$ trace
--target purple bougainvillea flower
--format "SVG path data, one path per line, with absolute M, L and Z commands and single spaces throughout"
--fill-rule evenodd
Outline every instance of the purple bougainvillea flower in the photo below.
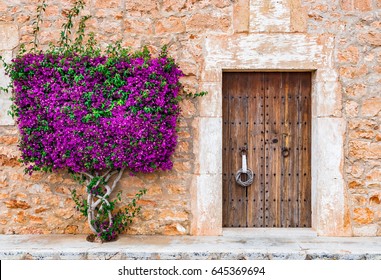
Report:
M 86 171 L 91 172 L 125 167 L 134 172 L 151 172 L 157 169 L 167 170 L 172 168 L 171 156 L 174 152 L 177 141 L 176 124 L 179 113 L 178 96 L 180 89 L 179 79 L 183 74 L 170 57 L 162 56 L 157 58 L 126 56 L 117 58 L 104 56 L 92 57 L 81 55 L 27 54 L 13 60 L 10 75 L 13 81 L 15 110 L 18 116 L 17 121 L 21 136 L 20 146 L 23 160 L 29 170 L 50 169 L 68 169 L 74 172 Z

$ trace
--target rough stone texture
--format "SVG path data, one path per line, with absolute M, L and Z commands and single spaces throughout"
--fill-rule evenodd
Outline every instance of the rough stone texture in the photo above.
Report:
M 380 179 L 378 174 L 381 169 L 381 148 L 377 137 L 380 133 L 380 125 L 381 121 L 380 114 L 381 109 L 379 83 L 381 76 L 377 69 L 380 59 L 380 52 L 373 47 L 381 45 L 381 39 L 379 31 L 380 15 L 375 3 L 372 8 L 372 1 L 346 1 L 342 0 L 340 5 L 344 11 L 340 15 L 350 14 L 354 17 L 350 20 L 343 18 L 338 26 L 345 27 L 338 38 L 338 45 L 339 49 L 336 62 L 341 74 L 339 78 L 342 89 L 346 109 L 342 112 L 348 123 L 346 137 L 348 145 L 346 147 L 345 166 L 346 172 L 345 176 L 348 194 L 351 202 L 349 219 L 353 227 L 353 236 L 371 236 L 380 235 L 380 208 L 378 193 L 380 189 Z M 373 7 L 375 14 L 371 13 Z
M 214 0 L 206 1 L 184 0 L 141 1 L 105 0 L 89 0 L 85 13 L 93 15 L 87 24 L 102 45 L 121 40 L 123 45 L 135 48 L 146 44 L 155 54 L 163 44 L 169 44 L 169 52 L 179 63 L 185 74 L 183 82 L 187 90 L 209 90 L 209 95 L 199 100 L 187 100 L 182 103 L 183 114 L 180 121 L 179 145 L 174 156 L 174 171 L 129 177 L 127 173 L 118 186 L 123 192 L 123 201 L 127 202 L 139 188 L 147 187 L 148 192 L 141 203 L 143 211 L 128 232 L 132 234 L 221 234 L 221 135 L 222 70 L 292 70 L 313 71 L 312 115 L 313 119 L 313 212 L 314 230 L 323 235 L 381 236 L 381 105 L 380 92 L 381 70 L 381 2 L 377 0 L 340 0 L 336 1 L 314 0 Z M 36 173 L 30 177 L 23 173 L 23 168 L 18 161 L 17 130 L 6 112 L 10 105 L 9 96 L 2 93 L 0 97 L 0 233 L 36 234 L 57 233 L 75 234 L 89 232 L 84 219 L 75 209 L 70 197 L 70 190 L 76 188 L 83 194 L 83 188 L 77 186 L 66 173 L 46 174 Z M 32 28 L 36 1 L 16 0 L 8 1 L 0 0 L 0 54 L 8 61 L 14 56 L 20 43 L 28 44 L 33 39 Z M 57 40 L 63 20 L 71 1 L 49 0 L 39 39 L 46 49 L 48 42 Z M 257 252 L 248 257 L 283 258 L 287 256 Z M 0 65 L 0 87 L 8 83 L 4 70 Z M 324 253 L 311 251 L 307 258 L 325 258 Z M 42 255 L 28 256 L 21 255 L 25 258 L 38 258 Z M 78 253 L 76 259 L 88 257 Z

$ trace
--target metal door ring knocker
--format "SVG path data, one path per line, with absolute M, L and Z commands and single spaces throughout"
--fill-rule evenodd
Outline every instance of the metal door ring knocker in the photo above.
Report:
M 236 179 L 236 181 L 240 186 L 247 187 L 253 183 L 254 175 L 252 171 L 253 170 L 247 169 L 246 172 L 243 172 L 243 169 L 241 169 L 237 171 L 235 179 Z M 246 181 L 242 181 L 241 176 L 243 174 L 247 174 L 247 179 Z
M 282 151 L 282 156 L 284 157 L 288 157 L 290 153 L 288 148 L 283 148 Z
M 247 148 L 243 148 L 241 149 L 242 161 L 242 168 L 237 171 L 235 178 L 237 183 L 242 186 L 245 187 L 247 187 L 252 184 L 254 177 L 252 170 L 248 169 L 247 166 L 246 152 Z M 241 176 L 242 174 L 246 174 L 247 175 L 247 179 L 244 181 L 242 181 Z

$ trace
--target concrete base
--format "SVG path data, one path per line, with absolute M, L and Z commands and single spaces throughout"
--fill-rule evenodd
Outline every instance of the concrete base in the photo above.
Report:
M 359 259 L 363 260 L 372 259 L 381 260 L 381 237 L 317 237 L 311 230 L 289 230 L 285 231 L 279 230 L 256 229 L 248 230 L 233 229 L 224 231 L 224 235 L 215 237 L 209 236 L 122 236 L 115 242 L 100 244 L 87 242 L 85 235 L 0 235 L 0 259 L 37 259 L 41 260 L 56 259 L 95 259 L 99 260 L 108 259 L 152 259 L 179 260 L 177 259 L 195 260 L 218 259 L 229 260 L 252 259 L 262 260 L 275 259 L 290 259 L 294 260 L 317 259 Z

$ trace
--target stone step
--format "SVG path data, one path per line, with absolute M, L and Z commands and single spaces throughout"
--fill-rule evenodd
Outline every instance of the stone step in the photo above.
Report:
M 116 241 L 102 244 L 86 242 L 86 235 L 0 235 L 0 260 L 21 259 L 69 259 L 73 260 L 80 259 L 149 259 L 153 260 L 157 259 L 174 260 L 180 259 L 191 260 L 199 260 L 214 259 L 231 260 L 250 259 L 254 260 L 285 259 L 299 260 L 312 259 L 328 259 L 359 260 L 366 259 L 381 260 L 381 237 L 319 237 L 306 230 L 295 230 L 293 235 L 290 231 L 286 231 L 264 230 L 255 230 L 251 232 L 233 229 L 235 230 L 225 230 L 223 236 L 121 236 Z

